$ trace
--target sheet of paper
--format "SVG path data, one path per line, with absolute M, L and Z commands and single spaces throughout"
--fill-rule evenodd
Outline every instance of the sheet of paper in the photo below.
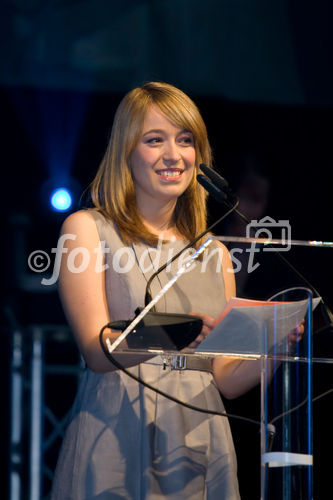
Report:
M 233 307 L 228 303 L 220 316 L 222 319 L 196 350 L 198 352 L 213 352 L 247 354 L 263 354 L 271 351 L 282 345 L 289 333 L 299 325 L 300 325 L 306 314 L 308 306 L 308 299 L 295 302 L 278 302 L 274 303 L 253 301 L 247 301 L 247 299 L 241 299 L 235 298 L 230 301 Z M 315 298 L 312 302 L 314 308 L 318 305 L 320 298 Z M 240 303 L 248 305 L 241 307 Z M 223 313 L 227 310 L 226 314 Z

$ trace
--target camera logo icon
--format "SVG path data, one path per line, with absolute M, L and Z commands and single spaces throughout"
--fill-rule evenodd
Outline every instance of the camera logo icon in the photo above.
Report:
M 268 244 L 274 240 L 280 240 L 275 242 L 270 246 L 262 248 L 265 251 L 289 251 L 291 247 L 291 227 L 288 220 L 279 220 L 277 221 L 270 217 L 266 216 L 259 220 L 252 220 L 246 227 L 246 237 L 264 238 L 268 241 L 264 242 Z

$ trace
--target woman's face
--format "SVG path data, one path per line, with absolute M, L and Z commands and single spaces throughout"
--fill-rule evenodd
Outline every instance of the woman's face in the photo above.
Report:
M 175 201 L 187 188 L 193 176 L 195 163 L 195 147 L 192 133 L 173 124 L 154 104 L 148 108 L 144 121 L 142 133 L 138 142 L 130 157 L 130 164 L 135 187 L 138 208 L 149 208 L 154 200 L 162 202 Z

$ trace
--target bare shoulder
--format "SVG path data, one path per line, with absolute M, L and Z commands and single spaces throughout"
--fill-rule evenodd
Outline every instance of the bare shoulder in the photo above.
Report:
M 68 216 L 64 221 L 62 227 L 62 233 L 67 232 L 73 231 L 74 232 L 79 231 L 83 229 L 88 230 L 92 230 L 96 228 L 95 221 L 91 213 L 86 210 L 80 210 L 73 213 Z
M 98 244 L 99 238 L 98 230 L 93 216 L 87 210 L 81 210 L 70 215 L 63 222 L 61 230 L 61 237 L 67 242 L 65 246 L 71 246 L 83 245 L 88 248 L 96 246 Z

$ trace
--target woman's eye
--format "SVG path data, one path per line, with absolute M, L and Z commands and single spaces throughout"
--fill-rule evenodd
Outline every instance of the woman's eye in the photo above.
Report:
M 146 140 L 148 141 L 145 141 L 149 144 L 155 144 L 161 142 L 162 142 L 162 138 L 160 137 L 152 137 Z
M 192 145 L 194 144 L 194 140 L 192 135 L 188 135 L 180 137 L 179 141 L 182 143 L 183 143 L 187 144 Z

